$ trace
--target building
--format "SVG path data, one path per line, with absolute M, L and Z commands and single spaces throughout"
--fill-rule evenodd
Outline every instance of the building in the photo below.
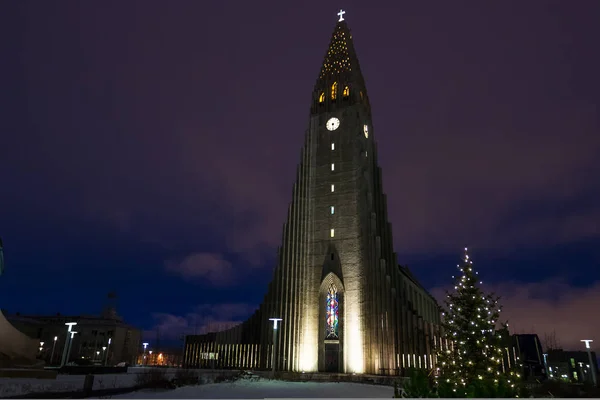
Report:
M 439 342 L 440 311 L 435 299 L 420 285 L 407 268 L 399 266 L 393 249 L 392 230 L 387 215 L 387 200 L 382 187 L 382 173 L 378 164 L 375 132 L 368 93 L 355 51 L 350 31 L 341 11 L 312 93 L 309 119 L 297 174 L 274 275 L 260 308 L 241 325 L 222 332 L 186 337 L 184 364 L 190 367 L 273 368 L 284 371 L 318 371 L 379 374 L 397 374 L 407 367 L 432 368 L 435 362 L 435 347 Z M 277 323 L 270 318 L 282 318 Z
M 60 364 L 67 336 L 67 322 L 77 322 L 73 330 L 77 332 L 74 336 L 69 361 L 84 360 L 96 363 L 107 363 L 107 365 L 113 365 L 121 362 L 134 363 L 140 351 L 140 331 L 124 322 L 113 309 L 107 309 L 99 316 L 64 316 L 59 313 L 53 316 L 37 315 L 22 315 L 18 313 L 7 316 L 8 321 L 17 329 L 32 338 L 39 340 L 40 344 L 38 358 L 45 360 L 48 365 L 56 365 Z
M 508 335 L 508 330 L 500 330 L 499 333 L 503 334 L 507 334 L 507 341 L 503 343 L 503 349 L 502 370 L 505 372 L 515 368 L 518 365 L 520 365 L 522 374 L 524 380 L 539 381 L 545 380 L 547 376 L 542 345 L 537 334 L 518 334 Z
M 559 349 L 555 350 L 549 350 L 546 356 L 546 362 L 549 378 L 553 379 L 557 379 L 580 383 L 589 383 L 593 382 L 592 373 L 596 373 L 598 364 L 595 352 L 591 352 L 593 365 L 590 365 L 589 356 L 587 351 L 566 351 Z

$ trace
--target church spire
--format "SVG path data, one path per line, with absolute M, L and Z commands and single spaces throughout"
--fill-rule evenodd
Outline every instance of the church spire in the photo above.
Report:
M 366 91 L 364 81 L 356 54 L 350 30 L 344 17 L 345 11 L 341 10 L 337 14 L 339 18 L 335 27 L 326 53 L 321 68 L 315 87 L 315 96 L 318 104 L 323 105 L 334 103 L 338 100 L 349 100 L 353 99 L 361 101 L 365 99 Z

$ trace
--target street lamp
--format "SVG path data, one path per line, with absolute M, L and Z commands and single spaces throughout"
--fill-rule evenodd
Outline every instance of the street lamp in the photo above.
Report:
M 270 321 L 273 321 L 273 340 L 272 361 L 272 378 L 273 380 L 275 376 L 276 364 L 276 360 L 275 356 L 277 341 L 277 336 L 278 322 L 283 320 L 281 319 L 283 318 L 269 318 Z
M 54 338 L 52 350 L 50 360 L 50 361 L 51 366 L 53 362 L 53 358 L 56 344 L 58 338 L 56 335 Z
M 44 342 L 42 342 L 44 341 L 40 342 L 40 348 L 39 346 L 40 356 L 43 350 Z
M 589 340 L 582 340 L 580 341 L 585 343 L 585 344 L 588 355 L 590 366 L 590 370 L 594 387 L 597 387 L 596 367 L 593 362 L 593 358 L 592 357 L 590 343 L 594 341 L 592 340 L 587 339 Z
M 151 350 L 150 349 L 148 353 L 149 353 L 148 361 L 150 364 L 151 366 L 152 364 L 152 358 L 151 358 L 153 351 Z
M 74 331 L 70 331 L 70 336 L 68 349 L 67 356 L 67 362 L 69 359 L 72 347 L 73 339 L 75 334 L 79 332 Z
M 150 343 L 145 342 L 141 344 L 143 344 L 143 350 L 144 348 L 143 355 L 142 365 L 145 365 L 146 363 L 146 349 L 149 344 Z
M 112 340 L 112 338 L 108 338 L 108 341 L 107 350 L 105 354 L 104 366 L 105 365 L 107 365 L 108 356 L 111 342 Z
M 77 322 L 67 322 L 69 323 L 65 323 L 65 324 L 68 328 L 64 346 L 62 359 L 61 362 L 61 367 L 65 365 L 67 357 L 67 354 L 70 342 L 70 338 L 73 336 L 69 334 L 72 330 L 73 326 L 77 325 Z

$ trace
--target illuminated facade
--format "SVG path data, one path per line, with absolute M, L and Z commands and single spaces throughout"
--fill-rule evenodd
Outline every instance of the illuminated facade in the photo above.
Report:
M 399 266 L 393 248 L 391 226 L 387 219 L 386 197 L 383 192 L 368 94 L 347 24 L 341 19 L 336 26 L 312 94 L 309 121 L 293 191 L 273 279 L 259 309 L 243 324 L 223 332 L 187 337 L 184 364 L 190 367 L 272 368 L 273 326 L 269 318 L 282 317 L 274 357 L 277 371 L 316 371 L 381 374 L 397 374 L 407 367 L 431 368 L 434 363 L 434 346 L 439 339 L 435 331 L 441 320 L 437 303 L 417 282 L 406 268 Z M 206 353 L 219 355 L 205 358 Z

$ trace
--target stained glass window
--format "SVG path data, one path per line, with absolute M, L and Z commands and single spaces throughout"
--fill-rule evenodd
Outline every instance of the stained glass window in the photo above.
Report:
M 336 288 L 332 283 L 329 288 L 327 296 L 326 311 L 326 339 L 339 339 L 339 309 L 338 294 Z

